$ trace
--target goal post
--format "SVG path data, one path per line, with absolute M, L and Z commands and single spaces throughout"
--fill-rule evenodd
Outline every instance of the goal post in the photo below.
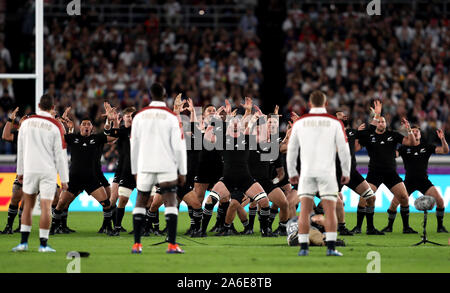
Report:
M 0 74 L 0 79 L 35 79 L 35 112 L 37 112 L 40 99 L 44 92 L 44 75 L 43 77 L 44 69 L 44 0 L 35 0 L 35 73 L 12 73 Z

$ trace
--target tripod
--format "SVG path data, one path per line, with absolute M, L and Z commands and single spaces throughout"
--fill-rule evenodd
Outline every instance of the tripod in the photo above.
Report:
M 422 240 L 418 243 L 413 245 L 413 246 L 417 246 L 421 244 L 430 243 L 436 245 L 442 246 L 442 244 L 436 243 L 428 240 L 426 234 L 427 215 L 428 214 L 427 210 L 424 210 L 424 214 L 423 231 Z

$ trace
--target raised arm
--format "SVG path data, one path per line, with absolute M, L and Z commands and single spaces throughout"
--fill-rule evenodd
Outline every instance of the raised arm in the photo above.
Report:
M 67 133 L 69 134 L 73 134 L 74 132 L 74 124 L 70 119 L 68 115 L 70 113 L 71 107 L 68 107 L 63 114 L 61 118 L 62 118 L 63 125 L 67 128 Z
M 178 115 L 180 114 L 182 107 L 183 103 L 181 99 L 182 95 L 181 93 L 177 95 L 174 101 L 173 109 L 174 113 L 176 113 Z
M 405 127 L 408 133 L 408 136 L 404 137 L 402 143 L 403 145 L 410 146 L 414 144 L 415 138 L 415 137 L 412 131 L 409 123 L 406 118 L 402 118 L 402 123 Z
M 370 108 L 372 113 L 374 113 L 374 117 L 370 123 L 372 125 L 376 127 L 377 127 L 379 120 L 381 117 L 382 108 L 382 104 L 381 101 L 377 100 L 375 100 L 374 103 L 374 108 Z
M 189 98 L 187 102 L 188 102 L 188 109 L 190 112 L 190 122 L 198 122 L 197 116 L 195 110 L 195 108 L 193 102 L 191 98 Z
M 445 138 L 444 132 L 440 129 L 439 129 L 436 131 L 438 136 L 441 141 L 442 146 L 438 147 L 436 147 L 436 151 L 435 149 L 436 154 L 448 154 L 449 152 L 449 147 L 447 142 Z
M 3 130 L 2 137 L 3 140 L 11 142 L 14 141 L 14 133 L 12 133 L 13 125 L 14 122 L 16 118 L 17 113 L 19 109 L 19 107 L 17 107 L 11 114 L 9 117 L 7 122 Z

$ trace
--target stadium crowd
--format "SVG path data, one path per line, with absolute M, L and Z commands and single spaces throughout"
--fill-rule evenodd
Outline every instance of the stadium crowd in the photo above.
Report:
M 330 110 L 344 109 L 353 120 L 353 128 L 363 123 L 371 101 L 381 96 L 388 125 L 395 129 L 399 129 L 401 117 L 406 116 L 410 122 L 419 124 L 427 142 L 434 142 L 437 138 L 434 134 L 437 128 L 444 129 L 446 137 L 450 139 L 450 74 L 449 70 L 450 58 L 449 52 L 450 38 L 449 21 L 444 18 L 434 17 L 432 13 L 418 14 L 422 11 L 390 10 L 390 16 L 376 17 L 367 16 L 364 9 L 357 13 L 350 4 L 345 11 L 332 10 L 324 6 L 320 11 L 312 8 L 304 12 L 298 5 L 293 4 L 282 26 L 285 33 L 285 66 L 287 74 L 285 92 L 289 102 L 283 109 L 283 114 L 288 115 L 293 111 L 300 115 L 307 112 L 307 97 L 315 88 L 324 91 L 328 97 Z
M 246 96 L 252 96 L 258 105 L 259 89 L 262 79 L 260 55 L 256 33 L 257 21 L 252 9 L 247 9 L 235 30 L 215 29 L 204 29 L 163 26 L 164 16 L 159 17 L 153 14 L 143 23 L 129 29 L 105 25 L 92 27 L 87 23 L 71 19 L 67 24 L 49 19 L 45 26 L 45 48 L 44 89 L 58 100 L 58 112 L 63 112 L 66 107 L 73 106 L 76 124 L 82 117 L 89 116 L 95 118 L 94 126 L 102 130 L 103 122 L 101 109 L 105 99 L 123 109 L 132 106 L 140 109 L 149 104 L 149 89 L 156 80 L 162 83 L 168 91 L 168 104 L 171 108 L 175 96 L 180 92 L 192 99 L 196 107 L 211 104 L 218 106 L 224 103 L 225 98 L 233 97 L 233 105 L 242 108 L 240 101 Z M 1 93 L 0 106 L 1 128 L 6 121 L 8 112 L 14 109 L 14 100 L 3 93 L 3 82 L 0 86 Z M 109 170 L 113 169 L 117 156 L 117 151 L 112 149 L 107 151 L 105 158 L 108 162 Z M 1 147 L 2 153 L 10 153 L 14 151 L 9 144 L 2 143 Z M 25 113 L 32 112 L 30 107 Z
M 449 55 L 450 33 L 447 19 L 431 16 L 422 17 L 418 10 L 405 14 L 392 10 L 389 17 L 379 18 L 356 12 L 350 4 L 345 11 L 309 8 L 304 11 L 294 4 L 282 26 L 285 33 L 286 77 L 285 95 L 289 101 L 280 111 L 284 118 L 280 126 L 283 133 L 292 110 L 300 115 L 308 111 L 307 97 L 315 88 L 326 92 L 330 101 L 329 110 L 342 109 L 349 113 L 354 127 L 362 123 L 371 100 L 381 95 L 388 124 L 397 130 L 402 116 L 406 115 L 411 123 L 419 124 L 427 142 L 438 142 L 434 129 L 442 128 L 448 141 L 450 138 L 450 90 Z M 165 25 L 169 22 L 167 15 L 161 16 L 152 13 L 146 21 L 128 30 L 106 25 L 95 27 L 88 25 L 97 15 L 92 14 L 88 23 L 73 19 L 65 23 L 49 19 L 45 31 L 45 89 L 59 100 L 59 112 L 71 104 L 75 110 L 77 120 L 86 115 L 97 117 L 95 127 L 102 128 L 101 108 L 104 98 L 123 109 L 134 105 L 138 110 L 149 103 L 148 89 L 154 81 L 159 81 L 168 89 L 168 105 L 172 107 L 173 99 L 179 91 L 192 98 L 196 107 L 208 104 L 222 105 L 225 97 L 233 97 L 233 107 L 243 108 L 240 104 L 244 96 L 251 96 L 258 105 L 259 91 L 263 77 L 256 31 L 258 21 L 252 9 L 248 9 L 235 30 L 185 28 Z M 0 82 L 0 128 L 4 126 L 8 112 L 14 108 L 14 92 L 9 79 Z M 9 50 L 0 42 L 0 72 L 6 72 L 11 59 Z M 14 149 L 8 143 L 0 142 L 1 153 L 15 153 Z M 111 149 L 109 163 L 110 171 L 116 158 L 116 152 Z M 174 9 L 180 1 L 173 1 L 165 9 Z

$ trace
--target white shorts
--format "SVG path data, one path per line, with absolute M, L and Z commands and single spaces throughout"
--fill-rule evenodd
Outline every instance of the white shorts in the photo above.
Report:
M 177 173 L 168 172 L 170 173 L 139 173 L 137 176 L 137 190 L 143 192 L 150 192 L 152 189 L 152 187 L 159 183 L 175 181 L 179 178 Z
M 23 181 L 23 185 L 22 189 L 24 193 L 29 194 L 35 194 L 39 193 L 41 198 L 44 199 L 53 200 L 56 192 L 57 184 L 57 176 L 53 175 L 38 173 L 28 173 L 24 174 Z
M 338 186 L 335 174 L 334 176 L 314 177 L 310 177 L 300 176 L 298 188 L 298 194 L 300 198 L 304 196 L 313 199 L 316 194 L 319 193 L 320 198 L 326 200 L 330 200 L 337 201 L 338 191 Z

